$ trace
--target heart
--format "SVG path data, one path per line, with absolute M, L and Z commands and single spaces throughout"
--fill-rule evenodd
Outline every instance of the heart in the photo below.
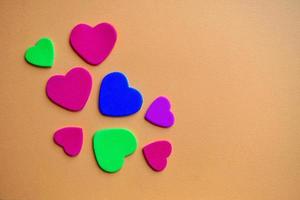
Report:
M 93 137 L 93 145 L 95 157 L 98 164 L 100 168 L 107 172 L 112 173 L 116 172 L 120 170 L 124 164 L 124 158 L 134 153 L 137 147 L 137 141 L 135 137 L 132 132 L 126 129 L 117 128 L 113 129 L 105 129 L 96 131 Z
M 146 161 L 151 168 L 155 171 L 161 171 L 165 169 L 167 165 L 167 159 L 170 155 L 172 151 L 172 144 L 167 141 L 156 141 L 154 142 L 149 144 L 144 147 L 143 148 L 143 154 Z
M 83 68 L 79 67 L 75 67 L 69 71 L 66 75 L 56 75 L 51 77 L 48 81 L 46 87 L 46 91 L 47 95 L 51 101 L 60 106 L 68 110 L 73 111 L 78 111 L 82 110 L 86 103 L 89 97 L 92 85 L 92 78 L 89 72 Z
M 49 68 L 53 65 L 54 61 L 54 46 L 52 41 L 48 38 L 41 38 L 40 41 L 39 39 L 35 45 L 35 46 L 28 48 L 25 53 L 25 58 L 28 63 L 35 65 L 39 67 L 45 68 Z
M 107 23 L 102 23 L 97 25 L 93 28 L 88 25 L 84 24 L 79 24 L 72 29 L 70 37 L 70 42 L 72 47 L 78 55 L 88 63 L 92 65 L 97 65 L 103 62 L 112 50 L 115 44 L 117 37 L 116 31 L 113 26 Z
M 66 127 L 56 131 L 53 137 L 55 143 L 63 148 L 65 153 L 70 156 L 72 157 L 77 156 L 80 152 L 82 147 L 83 141 L 83 133 L 82 128 L 74 127 Z
M 146 113 L 145 118 L 146 120 L 155 125 L 166 128 L 171 127 L 174 123 L 175 119 L 173 113 L 170 111 L 171 105 L 169 101 L 166 97 L 161 96 L 157 98 L 156 98 L 149 107 Z
M 139 91 L 135 89 L 130 87 L 127 79 L 125 75 L 120 72 L 114 72 L 105 76 L 101 84 L 99 95 L 99 110 L 102 114 L 107 116 L 118 117 L 131 115 L 139 111 L 141 108 L 143 101 L 142 95 Z

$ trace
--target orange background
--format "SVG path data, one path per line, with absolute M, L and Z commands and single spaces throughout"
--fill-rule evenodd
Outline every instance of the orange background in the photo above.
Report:
M 230 1 L 178 0 L 153 1 L 59 0 L 44 1 L 32 0 L 0 0 L 1 43 L 0 56 L 1 61 L 0 136 L 0 200 L 79 199 L 132 199 L 155 200 L 171 199 L 214 200 L 300 200 L 300 127 L 299 123 L 300 77 L 300 23 L 300 4 L 298 0 L 270 1 L 264 0 Z M 100 115 L 97 109 L 98 88 L 101 80 L 108 72 L 121 71 L 127 74 L 132 85 L 142 91 L 145 104 L 139 113 L 129 117 L 114 119 Z M 76 114 L 60 108 L 48 100 L 45 94 L 45 84 L 50 76 L 69 71 L 74 66 L 84 66 L 92 73 L 94 80 L 92 94 L 84 110 Z M 127 158 L 124 166 L 119 173 L 109 174 L 102 172 L 97 165 L 93 155 L 91 139 L 96 130 L 110 127 L 123 127 L 132 130 L 137 136 L 139 147 L 135 154 Z M 112 23 L 117 28 L 118 40 L 110 56 L 98 67 L 89 66 L 73 52 L 68 42 L 70 30 L 78 23 L 97 24 L 104 21 Z M 157 95 L 166 95 L 171 99 L 176 117 L 176 125 L 169 129 L 154 127 L 142 118 L 149 104 Z M 145 163 L 140 150 L 146 144 L 157 139 L 167 139 L 173 143 L 174 150 L 166 170 L 161 173 L 155 173 Z M 81 126 L 84 130 L 85 138 L 83 150 L 77 158 L 68 158 L 52 140 L 54 130 L 69 125 Z M 24 51 L 40 38 L 51 37 L 55 44 L 56 53 L 55 66 L 50 69 L 40 69 L 27 64 L 24 59 Z

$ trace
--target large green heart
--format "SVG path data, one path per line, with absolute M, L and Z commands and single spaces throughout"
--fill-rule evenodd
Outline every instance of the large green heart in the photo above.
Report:
M 137 141 L 135 137 L 132 132 L 126 129 L 116 128 L 114 129 L 105 129 L 96 131 L 93 137 L 93 144 L 94 152 L 98 165 L 106 172 L 113 173 L 119 171 L 122 167 L 124 163 L 124 158 L 134 153 L 137 147 Z
M 34 65 L 45 68 L 48 68 L 52 66 L 54 62 L 54 46 L 52 41 L 48 38 L 41 38 L 35 45 L 35 46 L 28 48 L 25 53 L 25 58 L 27 62 Z

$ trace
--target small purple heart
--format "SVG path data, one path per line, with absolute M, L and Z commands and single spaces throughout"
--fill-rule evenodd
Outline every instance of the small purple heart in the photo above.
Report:
M 175 119 L 173 114 L 170 109 L 171 109 L 171 105 L 169 101 L 166 97 L 160 96 L 152 102 L 147 111 L 145 117 L 146 120 L 155 125 L 166 128 L 171 127 L 174 123 Z
M 72 157 L 73 157 L 79 154 L 81 150 L 83 142 L 83 133 L 82 128 L 74 127 L 66 127 L 56 131 L 53 137 L 55 143 L 63 148 L 66 154 Z
M 48 81 L 46 87 L 46 92 L 49 99 L 58 105 L 62 107 L 71 111 L 78 111 L 82 110 L 86 103 L 89 97 L 92 86 L 92 78 L 89 72 L 83 68 L 77 67 L 72 69 L 65 75 L 56 75 L 51 77 Z
M 76 51 L 78 55 L 88 63 L 92 65 L 97 65 L 103 62 L 112 50 L 115 44 L 117 37 L 117 33 L 113 26 L 107 23 L 101 23 L 92 28 L 88 25 L 84 24 L 79 24 L 72 29 L 70 37 L 70 41 L 72 48 Z
M 156 141 L 147 145 L 143 148 L 143 153 L 144 157 L 148 164 L 152 169 L 156 171 L 160 171 L 164 170 L 167 165 L 167 159 L 170 155 L 172 151 L 172 146 L 170 142 L 166 141 Z

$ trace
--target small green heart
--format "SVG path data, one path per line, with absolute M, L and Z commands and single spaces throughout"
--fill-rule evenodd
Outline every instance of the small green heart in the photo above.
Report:
M 34 65 L 45 68 L 49 68 L 53 65 L 54 61 L 54 46 L 52 41 L 48 38 L 41 38 L 35 45 L 35 46 L 28 48 L 25 53 L 25 58 L 27 62 Z
M 132 132 L 126 129 L 116 128 L 114 129 L 105 129 L 96 131 L 93 137 L 93 144 L 94 152 L 98 165 L 106 172 L 113 173 L 119 171 L 122 167 L 124 163 L 124 158 L 134 153 L 137 147 L 137 141 L 135 137 Z

